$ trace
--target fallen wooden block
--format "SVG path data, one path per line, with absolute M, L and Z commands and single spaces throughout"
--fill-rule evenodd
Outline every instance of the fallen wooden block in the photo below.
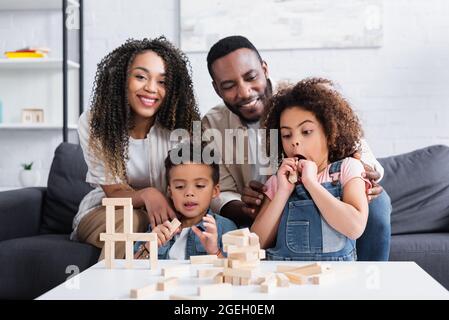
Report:
M 216 274 L 213 279 L 213 282 L 216 284 L 224 283 L 224 279 L 223 272 L 219 272 L 221 273 Z
M 171 300 L 199 300 L 202 299 L 198 296 L 188 295 L 181 295 L 173 294 L 169 296 L 170 301 Z
M 288 287 L 289 285 L 290 280 L 289 279 L 285 274 L 281 273 L 276 273 L 277 282 L 277 286 L 280 287 Z
M 326 285 L 335 283 L 336 277 L 334 272 L 330 271 L 327 271 L 320 274 L 312 276 L 310 278 L 311 283 L 315 285 Z
M 162 276 L 166 277 L 166 278 L 170 277 L 181 276 L 190 276 L 190 269 L 189 265 L 176 265 L 178 266 L 174 266 L 166 267 L 162 268 Z
M 295 284 L 303 285 L 308 283 L 308 277 L 303 275 L 299 273 L 287 272 L 283 273 L 287 276 L 290 281 L 291 282 Z
M 218 258 L 216 255 L 199 255 L 197 256 L 190 256 L 190 263 L 193 264 L 212 264 L 219 259 Z
M 138 299 L 151 294 L 156 290 L 156 285 L 152 284 L 144 287 L 135 289 L 131 289 L 130 293 L 130 297 L 133 298 Z
M 240 278 L 240 285 L 245 286 L 249 285 L 250 281 L 250 279 L 248 278 Z
M 219 267 L 215 268 L 205 269 L 198 269 L 197 272 L 197 276 L 198 278 L 213 277 L 217 275 L 218 273 L 223 272 L 223 268 Z
M 157 284 L 157 290 L 160 291 L 165 291 L 172 287 L 176 285 L 178 281 L 178 278 L 176 277 L 172 277 L 159 281 Z
M 198 295 L 203 298 L 207 298 L 210 299 L 216 297 L 231 297 L 232 295 L 232 286 L 227 283 L 223 283 L 225 284 L 220 284 L 204 285 L 199 287 L 198 290 Z
M 269 275 L 264 282 L 262 282 L 260 286 L 261 292 L 266 293 L 271 293 L 276 287 L 277 283 L 277 279 L 275 275 L 273 274 L 271 275 Z
M 315 274 L 318 274 L 322 272 L 321 264 L 319 263 L 312 263 L 314 264 L 302 265 L 304 266 L 292 265 L 279 265 L 276 267 L 276 271 L 279 272 L 287 272 L 300 273 L 303 275 L 307 276 Z

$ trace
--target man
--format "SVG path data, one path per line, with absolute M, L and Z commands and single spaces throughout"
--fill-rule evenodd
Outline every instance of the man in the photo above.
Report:
M 216 92 L 223 101 L 224 105 L 216 106 L 205 115 L 202 121 L 203 127 L 215 129 L 221 133 L 222 137 L 226 136 L 225 130 L 238 129 L 246 132 L 250 129 L 257 129 L 267 101 L 273 92 L 273 84 L 269 78 L 268 64 L 262 59 L 258 51 L 249 40 L 241 36 L 232 36 L 220 40 L 212 46 L 207 57 L 208 70 L 212 78 L 212 84 Z M 262 201 L 265 188 L 263 184 L 268 177 L 259 175 L 260 164 L 250 164 L 245 153 L 243 164 L 226 162 L 223 155 L 223 162 L 220 166 L 220 184 L 222 192 L 220 197 L 212 205 L 212 209 L 224 216 L 232 219 L 241 225 L 249 225 L 257 214 Z M 389 197 L 378 183 L 384 171 L 373 155 L 367 144 L 363 142 L 360 157 L 365 166 L 367 178 L 372 182 L 373 186 L 368 192 L 368 197 L 370 201 L 368 222 L 364 234 L 357 241 L 357 252 L 359 260 L 372 261 L 388 260 L 390 239 L 390 220 L 391 206 Z M 250 139 L 246 136 L 244 142 L 249 146 L 245 149 L 253 150 L 261 144 L 261 139 L 257 136 Z M 233 143 L 230 148 L 235 148 Z

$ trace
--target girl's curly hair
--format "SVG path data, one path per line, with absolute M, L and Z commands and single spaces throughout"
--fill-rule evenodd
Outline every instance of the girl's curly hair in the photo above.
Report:
M 267 129 L 275 129 L 280 130 L 280 118 L 283 111 L 292 107 L 298 107 L 302 109 L 313 113 L 322 126 L 327 140 L 327 144 L 329 155 L 328 159 L 331 163 L 353 155 L 360 147 L 360 140 L 363 135 L 363 132 L 357 116 L 347 101 L 335 89 L 331 81 L 323 78 L 309 78 L 301 81 L 294 85 L 285 86 L 269 100 L 262 121 L 262 125 Z M 278 159 L 281 161 L 284 155 L 280 133 L 278 135 Z M 268 130 L 267 147 L 269 151 L 269 130 Z
M 89 145 L 95 156 L 104 162 L 106 169 L 106 177 L 119 178 L 123 183 L 127 183 L 126 170 L 126 160 L 128 160 L 128 151 L 129 131 L 134 128 L 134 114 L 128 103 L 127 90 L 128 73 L 136 55 L 149 51 L 153 51 L 164 60 L 166 75 L 165 79 L 166 95 L 156 115 L 156 120 L 160 125 L 169 130 L 183 128 L 192 133 L 192 121 L 200 121 L 200 115 L 194 94 L 191 76 L 191 67 L 186 55 L 169 42 L 165 37 L 161 36 L 155 39 L 147 39 L 139 40 L 129 39 L 122 45 L 106 55 L 98 65 L 94 83 L 93 96 L 91 104 L 90 133 Z

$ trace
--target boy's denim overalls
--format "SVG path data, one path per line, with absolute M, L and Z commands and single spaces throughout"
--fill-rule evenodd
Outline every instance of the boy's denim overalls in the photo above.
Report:
M 302 184 L 296 186 L 289 199 L 283 211 L 278 229 L 276 244 L 274 248 L 267 249 L 266 255 L 268 260 L 301 260 L 308 261 L 312 260 L 321 261 L 347 261 L 356 260 L 355 241 L 348 238 L 334 229 L 324 220 L 309 194 Z M 342 199 L 342 189 L 339 177 L 340 173 L 342 160 L 331 163 L 330 172 L 333 182 L 321 183 L 330 193 L 339 199 Z
M 186 247 L 185 258 L 189 260 L 190 256 L 201 255 L 206 255 L 208 254 L 199 239 L 191 229 L 188 231 Z M 231 220 L 221 216 L 213 213 L 210 209 L 207 214 L 211 214 L 214 218 L 216 222 L 218 237 L 218 244 L 219 248 L 223 251 L 222 239 L 222 235 L 230 231 L 237 229 L 237 226 Z M 169 259 L 168 256 L 170 249 L 175 242 L 175 237 L 174 237 L 164 245 L 158 248 L 158 259 Z M 142 242 L 136 242 L 134 248 L 135 253 Z M 202 221 L 196 225 L 201 229 L 203 227 L 203 221 Z M 147 231 L 151 233 L 151 230 Z

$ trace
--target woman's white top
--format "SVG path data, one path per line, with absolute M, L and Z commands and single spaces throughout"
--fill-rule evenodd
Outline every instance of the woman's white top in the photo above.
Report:
M 126 163 L 126 173 L 129 185 L 135 189 L 139 189 L 147 187 L 153 187 L 165 194 L 167 187 L 165 176 L 165 169 L 164 162 L 169 150 L 176 146 L 177 141 L 170 142 L 170 131 L 159 124 L 156 120 L 147 135 L 145 139 L 136 139 L 129 137 L 128 159 Z M 74 230 L 71 235 L 71 239 L 76 240 L 76 233 L 78 225 L 82 218 L 94 210 L 102 205 L 101 202 L 105 195 L 100 185 L 107 185 L 119 183 L 119 181 L 106 181 L 104 162 L 96 158 L 89 148 L 89 139 L 90 129 L 89 125 L 90 111 L 88 110 L 81 115 L 78 122 L 78 130 L 80 142 L 88 169 L 86 177 L 86 181 L 95 188 L 83 198 L 80 204 L 78 212 L 74 218 L 72 226 Z

